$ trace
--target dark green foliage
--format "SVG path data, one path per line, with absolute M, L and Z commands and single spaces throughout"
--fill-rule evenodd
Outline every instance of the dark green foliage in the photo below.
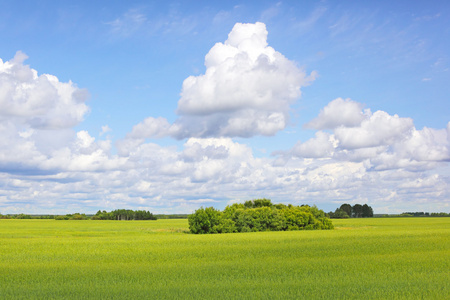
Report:
M 120 209 L 109 212 L 104 211 L 106 210 L 101 211 L 99 210 L 95 215 L 90 218 L 93 220 L 155 220 L 157 219 L 153 214 L 148 211 L 140 210 L 135 210 L 137 211 L 123 209 Z
M 362 207 L 362 217 L 373 217 L 373 209 L 369 206 L 366 204 L 365 203 Z
M 334 212 L 329 212 L 330 219 L 331 218 L 346 218 L 350 217 L 354 218 L 358 218 L 373 217 L 373 209 L 369 206 L 366 204 L 363 205 L 359 204 L 354 204 L 356 205 L 352 206 L 349 204 L 343 204 L 333 213 Z
M 195 234 L 214 233 L 250 232 L 265 231 L 280 231 L 310 229 L 332 229 L 333 227 L 330 219 L 326 216 L 324 212 L 316 207 L 302 206 L 298 206 L 278 204 L 274 205 L 269 199 L 258 199 L 251 201 L 247 201 L 243 204 L 234 204 L 226 207 L 223 212 L 217 210 L 212 207 L 206 208 L 200 208 L 188 217 L 190 231 Z
M 423 217 L 431 215 L 427 212 L 405 212 L 401 214 L 404 215 L 410 215 L 416 217 Z
M 340 210 L 344 211 L 350 218 L 352 215 L 352 206 L 349 204 L 343 204 L 340 206 Z
M 352 217 L 357 218 L 361 218 L 363 215 L 363 210 L 362 205 L 358 204 L 355 204 L 352 208 Z
M 58 220 L 87 220 L 88 218 L 85 214 L 75 213 L 73 214 L 68 214 L 64 216 L 57 216 L 53 219 Z
M 0 219 L 53 219 L 56 217 L 53 215 L 32 215 L 26 214 L 20 213 L 22 214 L 18 214 L 4 215 L 0 214 Z
M 374 216 L 384 218 L 397 217 L 450 217 L 450 213 L 441 212 L 439 213 L 431 212 L 433 213 L 423 212 L 405 212 L 401 214 L 391 214 L 376 215 Z
M 434 217 L 450 217 L 450 213 L 441 212 L 439 213 L 431 213 L 431 216 Z
M 154 216 L 158 219 L 188 219 L 189 214 L 157 214 L 155 215 Z
M 35 218 L 39 219 L 53 219 L 56 217 L 53 215 L 40 215 Z
M 342 219 L 349 218 L 349 215 L 343 210 L 339 208 L 338 208 L 334 211 L 336 212 L 329 212 L 330 219 L 331 218 Z
M 14 218 L 17 219 L 31 219 L 31 216 L 26 214 L 18 214 L 20 215 L 15 215 Z
M 90 218 L 91 220 L 155 220 L 157 219 L 153 214 L 148 211 L 140 210 L 135 211 L 131 210 L 119 209 L 120 210 L 115 210 L 111 212 L 106 212 L 104 209 L 103 211 L 99 210 L 95 215 Z M 84 214 L 77 213 L 73 214 L 68 214 L 64 216 L 56 216 L 54 220 L 85 220 L 90 219 Z
M 87 218 L 85 214 L 76 213 L 74 214 L 68 219 L 73 220 L 86 220 Z

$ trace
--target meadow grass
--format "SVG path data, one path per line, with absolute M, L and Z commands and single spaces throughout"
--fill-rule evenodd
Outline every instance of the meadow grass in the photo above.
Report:
M 336 230 L 319 231 L 264 232 L 211 235 L 186 234 L 188 227 L 187 220 L 113 221 L 0 220 L 0 299 L 118 299 L 122 298 L 195 299 L 450 299 L 450 218 L 372 218 L 364 219 L 333 220 Z

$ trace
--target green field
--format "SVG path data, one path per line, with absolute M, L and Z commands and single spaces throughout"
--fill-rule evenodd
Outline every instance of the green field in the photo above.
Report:
M 361 219 L 333 220 L 336 230 L 314 231 L 269 232 L 210 235 L 187 234 L 187 220 L 123 221 L 0 220 L 0 299 L 190 299 L 442 299 L 450 299 L 450 218 L 371 218 Z

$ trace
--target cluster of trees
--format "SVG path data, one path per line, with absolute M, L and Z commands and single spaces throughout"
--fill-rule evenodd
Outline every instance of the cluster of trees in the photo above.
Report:
M 360 218 L 373 217 L 373 210 L 371 207 L 366 204 L 363 205 L 359 204 L 352 205 L 348 204 L 342 204 L 340 207 L 335 210 L 335 212 L 329 212 L 328 215 L 332 218 Z
M 431 213 L 430 216 L 433 217 L 450 217 L 450 213 L 441 212 L 439 213 Z
M 195 234 L 218 233 L 251 232 L 262 231 L 280 231 L 310 229 L 334 229 L 333 224 L 323 211 L 314 206 L 312 207 L 306 205 L 302 206 L 298 206 L 279 204 L 272 204 L 270 199 L 256 199 L 258 200 L 247 201 L 243 204 L 234 204 L 225 208 L 223 212 L 212 207 L 205 208 L 201 207 L 188 217 L 189 226 L 190 232 Z
M 77 213 L 72 214 L 60 215 L 59 215 L 53 218 L 56 220 L 86 220 L 90 218 L 85 215 L 86 214 Z
M 148 211 L 142 210 L 136 210 L 136 211 L 125 209 L 119 209 L 110 212 L 106 212 L 105 210 L 101 211 L 99 210 L 95 215 L 90 218 L 93 220 L 155 220 L 158 218 Z

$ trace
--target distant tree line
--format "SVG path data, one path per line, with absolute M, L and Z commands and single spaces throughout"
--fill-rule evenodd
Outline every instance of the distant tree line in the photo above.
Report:
M 431 213 L 430 216 L 433 217 L 450 217 L 450 213 L 440 212 L 438 213 Z
M 90 220 L 88 219 L 97 220 L 155 220 L 158 218 L 148 211 L 142 210 L 136 210 L 136 211 L 124 209 L 120 209 L 109 212 L 99 210 L 95 215 L 87 215 L 83 213 L 77 213 L 62 215 L 40 215 L 18 214 L 14 214 L 4 215 L 0 214 L 0 219 L 44 219 L 67 220 Z
M 212 207 L 201 208 L 192 213 L 188 218 L 190 232 L 195 234 L 218 233 L 251 232 L 264 231 L 310 230 L 313 229 L 334 229 L 333 224 L 323 211 L 314 206 L 312 207 L 306 205 L 302 206 L 298 206 L 279 204 L 272 204 L 270 199 L 259 199 L 255 200 L 247 201 L 243 204 L 234 204 L 226 207 L 223 212 Z
M 450 217 L 450 213 L 441 212 L 437 213 L 421 212 L 403 212 L 402 214 L 396 215 L 383 215 L 380 217 Z
M 148 211 L 142 210 L 136 210 L 136 211 L 125 209 L 118 209 L 110 212 L 106 212 L 105 210 L 101 211 L 99 210 L 95 215 L 90 218 L 93 220 L 155 220 L 158 218 Z
M 373 209 L 369 206 L 366 204 L 363 205 L 359 204 L 352 205 L 348 204 L 342 204 L 340 207 L 335 210 L 335 212 L 329 212 L 328 215 L 332 218 L 340 219 L 341 218 L 360 218 L 373 217 Z
M 404 212 L 400 215 L 406 216 L 417 217 L 427 217 L 431 215 L 427 212 Z
M 189 215 L 190 214 L 156 214 L 155 217 L 157 217 L 159 219 L 187 219 Z
M 22 214 L 10 214 L 4 215 L 0 214 L 0 219 L 54 219 L 55 216 L 53 215 L 32 215 L 26 214 L 20 213 Z

